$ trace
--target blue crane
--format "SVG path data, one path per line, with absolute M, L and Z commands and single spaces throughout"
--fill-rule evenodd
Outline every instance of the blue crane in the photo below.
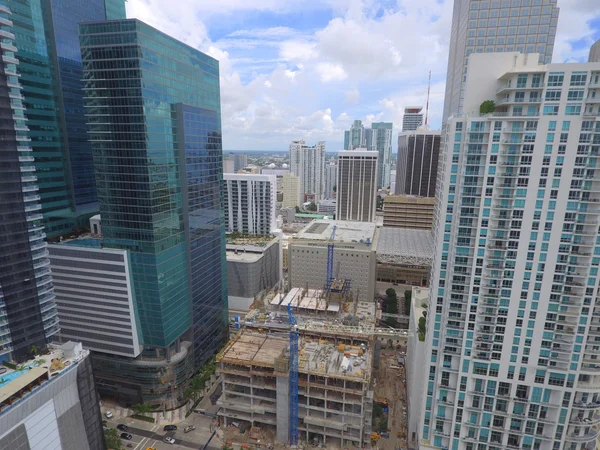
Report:
M 334 225 L 330 238 L 328 246 L 327 263 L 326 286 L 326 290 L 329 291 L 333 280 L 333 271 L 334 249 L 334 241 L 337 227 L 338 226 Z
M 298 335 L 297 324 L 290 304 L 288 304 L 288 316 L 290 327 L 290 359 L 289 382 L 289 442 L 290 446 L 296 446 L 298 443 Z

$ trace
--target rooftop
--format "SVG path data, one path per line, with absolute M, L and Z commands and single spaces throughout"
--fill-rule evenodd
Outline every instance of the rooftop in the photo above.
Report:
M 298 363 L 299 373 L 308 373 L 337 378 L 345 378 L 360 381 L 369 379 L 371 368 L 371 352 L 367 346 L 336 346 L 333 340 L 311 338 L 307 336 L 300 335 L 299 340 Z M 223 351 L 218 355 L 217 360 L 224 363 L 251 365 L 274 368 L 276 359 L 289 352 L 289 338 L 262 334 L 246 330 L 231 339 Z
M 368 244 L 374 241 L 376 228 L 375 223 L 367 222 L 339 221 L 314 220 L 297 234 L 294 240 L 307 240 L 330 241 L 335 226 L 335 231 L 334 242 L 338 243 L 347 243 L 351 242 Z
M 40 355 L 36 358 L 19 365 L 14 370 L 6 367 L 6 372 L 0 375 L 0 413 L 32 392 L 38 387 L 43 385 L 57 375 L 69 369 L 88 356 L 89 351 L 82 348 L 80 343 L 67 342 L 66 344 L 60 345 L 50 345 L 48 354 Z
M 386 227 L 381 227 L 377 244 L 377 262 L 383 263 L 429 266 L 432 264 L 434 252 L 433 233 L 428 230 L 420 230 Z

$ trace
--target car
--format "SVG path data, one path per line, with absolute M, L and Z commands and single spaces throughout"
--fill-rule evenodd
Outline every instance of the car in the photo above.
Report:
M 105 413 L 106 418 L 110 419 L 113 418 L 113 415 L 111 411 L 110 410 L 106 410 Z
M 167 436 L 165 436 L 163 440 L 165 443 L 174 444 L 175 444 L 175 439 L 171 437 Z
M 175 425 L 165 425 L 163 429 L 165 431 L 175 431 L 177 430 L 177 426 Z
M 156 448 L 152 447 L 147 447 L 146 450 L 158 450 Z
M 128 426 L 127 426 L 123 424 L 118 424 L 116 428 L 119 430 L 123 431 L 127 431 L 128 430 Z
M 184 433 L 187 433 L 192 431 L 196 429 L 196 427 L 192 425 L 191 425 L 184 427 Z
M 121 433 L 120 437 L 122 438 L 120 439 L 128 440 L 132 440 L 132 435 L 128 433 Z

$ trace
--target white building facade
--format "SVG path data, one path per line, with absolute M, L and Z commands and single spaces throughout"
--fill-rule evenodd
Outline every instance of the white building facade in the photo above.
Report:
M 550 450 L 595 448 L 600 429 L 600 295 L 598 287 L 600 204 L 600 63 L 538 65 L 540 54 L 485 53 L 471 56 L 465 90 L 464 115 L 448 119 L 438 187 L 436 246 L 427 319 L 425 387 L 417 444 L 420 449 L 453 449 L 460 450 L 520 448 Z M 496 100 L 496 112 L 480 116 L 478 107 L 484 100 Z
M 325 185 L 325 142 L 321 141 L 313 146 L 307 146 L 304 140 L 292 141 L 289 148 L 290 166 L 290 172 L 299 177 L 299 183 L 303 202 L 305 196 L 314 196 L 316 201 L 320 200 L 323 196 Z
M 338 167 L 335 162 L 331 162 L 326 165 L 325 170 L 325 184 L 324 199 L 330 200 L 336 198 L 336 193 L 334 189 L 337 189 L 336 182 L 337 184 L 337 177 Z
M 243 174 L 223 174 L 225 223 L 227 232 L 234 232 L 259 235 L 267 235 L 275 232 L 277 228 L 276 217 L 276 201 L 277 177 L 273 175 Z
M 339 151 L 338 156 L 337 208 L 336 213 L 336 220 L 373 222 L 375 219 L 377 184 L 378 152 L 364 149 L 347 151 Z
M 404 112 L 402 128 L 402 132 L 406 132 L 413 131 L 417 130 L 423 123 L 423 118 L 424 116 L 422 112 L 423 108 L 422 106 L 410 106 L 405 108 Z
M 539 53 L 539 63 L 550 63 L 552 55 L 559 12 L 556 0 L 537 0 L 533 1 L 523 0 L 508 1 L 492 0 L 455 0 L 452 19 L 443 118 L 443 124 L 449 116 L 463 113 L 464 93 L 464 82 L 470 55 L 474 53 L 518 52 Z

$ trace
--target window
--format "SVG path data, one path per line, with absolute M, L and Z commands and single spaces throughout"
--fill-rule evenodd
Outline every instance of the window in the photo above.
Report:
M 564 77 L 564 72 L 551 72 L 548 77 L 548 86 L 553 87 L 560 87 L 563 85 Z
M 559 107 L 559 105 L 545 105 L 543 111 L 543 115 L 547 115 L 550 116 L 554 115 L 558 115 Z
M 537 88 L 541 87 L 542 78 L 542 74 L 533 74 L 532 82 L 532 86 L 533 88 Z
M 566 115 L 580 115 L 581 113 L 581 105 L 579 104 L 567 104 L 565 112 Z
M 582 101 L 584 97 L 584 90 L 582 89 L 570 89 L 568 92 L 568 101 Z
M 546 93 L 545 100 L 548 101 L 560 101 L 561 95 L 561 91 L 559 90 L 547 90 Z
M 518 75 L 517 84 L 516 88 L 525 88 L 527 84 L 527 80 L 528 76 L 527 74 L 520 74 Z
M 573 72 L 571 76 L 570 85 L 573 86 L 585 86 L 587 78 L 587 72 Z

